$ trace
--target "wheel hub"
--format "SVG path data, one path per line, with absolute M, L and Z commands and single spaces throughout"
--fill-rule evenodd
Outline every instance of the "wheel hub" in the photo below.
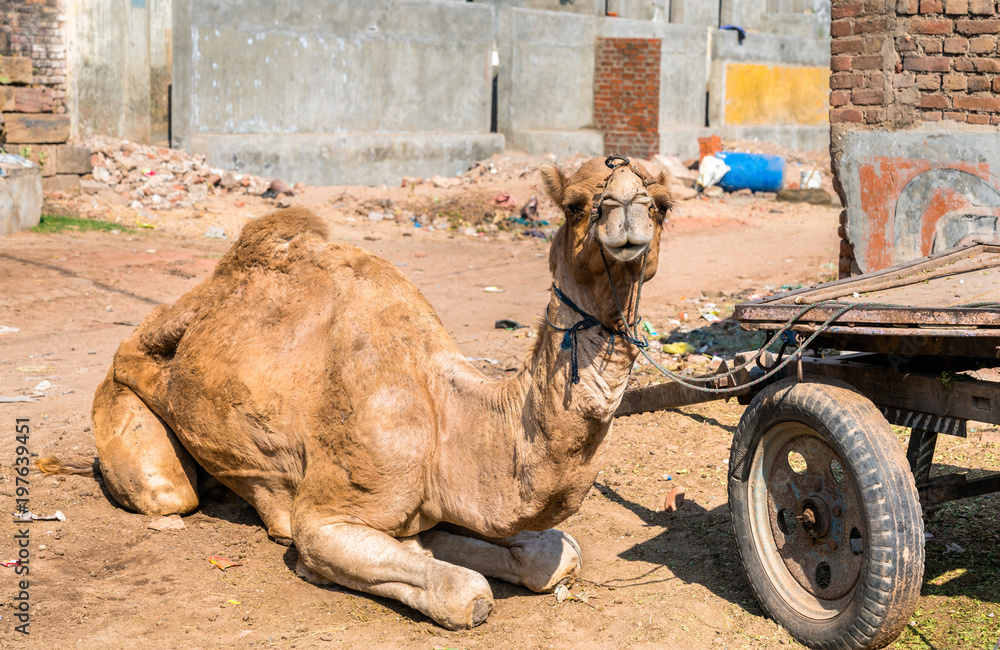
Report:
M 831 515 L 830 509 L 823 498 L 817 494 L 812 494 L 802 502 L 802 512 L 801 519 L 803 527 L 807 533 L 815 539 L 821 539 L 827 536 L 830 531 Z

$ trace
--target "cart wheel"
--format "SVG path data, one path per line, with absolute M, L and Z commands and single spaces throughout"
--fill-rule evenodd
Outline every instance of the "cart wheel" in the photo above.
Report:
M 924 551 L 923 525 L 917 493 L 904 455 L 887 422 L 872 403 L 845 383 L 825 379 L 806 383 L 782 381 L 759 393 L 741 418 L 731 449 L 728 489 L 732 520 L 738 548 L 748 579 L 763 609 L 803 644 L 813 648 L 881 648 L 894 640 L 908 622 L 916 606 L 923 575 Z

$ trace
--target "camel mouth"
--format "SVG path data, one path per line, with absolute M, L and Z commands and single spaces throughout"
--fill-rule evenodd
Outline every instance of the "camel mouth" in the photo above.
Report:
M 636 244 L 628 243 L 622 246 L 613 246 L 605 244 L 604 247 L 609 256 L 620 262 L 628 262 L 637 258 L 645 252 L 648 247 L 649 243 L 640 243 Z

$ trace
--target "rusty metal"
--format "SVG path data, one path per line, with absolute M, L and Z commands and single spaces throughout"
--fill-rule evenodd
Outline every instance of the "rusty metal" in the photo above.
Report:
M 864 530 L 860 499 L 853 482 L 842 470 L 835 474 L 834 468 L 840 468 L 840 457 L 815 430 L 801 422 L 783 422 L 770 429 L 762 438 L 760 455 L 753 463 L 760 468 L 759 479 L 767 490 L 750 489 L 755 498 L 767 498 L 766 512 L 771 513 L 765 529 L 757 531 L 773 541 L 776 554 L 786 570 L 808 594 L 824 601 L 837 601 L 851 592 L 862 571 L 863 553 L 853 551 L 849 542 L 852 531 Z M 796 467 L 792 465 L 791 454 L 796 454 Z M 756 468 L 751 474 L 757 476 Z
M 963 474 L 952 474 L 931 479 L 917 487 L 921 505 L 927 509 L 949 501 L 992 493 L 1000 491 L 1000 473 L 970 480 Z

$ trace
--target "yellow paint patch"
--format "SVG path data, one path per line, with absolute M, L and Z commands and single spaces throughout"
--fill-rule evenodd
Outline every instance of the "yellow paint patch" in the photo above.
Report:
M 724 123 L 734 125 L 773 125 L 780 124 L 821 125 L 828 122 L 830 70 L 822 67 L 786 66 L 760 64 L 728 63 L 726 67 L 725 86 Z

